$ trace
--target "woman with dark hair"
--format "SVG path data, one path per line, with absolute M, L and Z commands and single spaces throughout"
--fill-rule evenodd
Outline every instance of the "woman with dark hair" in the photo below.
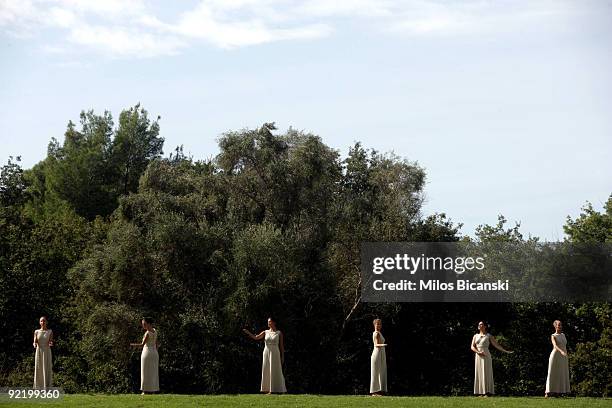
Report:
M 157 392 L 159 391 L 159 372 L 158 374 L 159 361 L 157 335 L 158 334 L 156 330 L 153 326 L 153 319 L 149 317 L 144 317 L 141 321 L 142 328 L 146 330 L 141 343 L 131 343 L 131 346 L 139 347 L 143 347 L 141 355 L 141 388 L 142 394 Z
M 263 352 L 262 369 L 261 391 L 269 394 L 276 393 L 287 393 L 284 377 L 282 370 L 282 366 L 284 362 L 284 340 L 282 332 L 277 329 L 275 320 L 270 316 L 268 319 L 268 330 L 263 331 L 256 336 L 246 328 L 242 331 L 247 334 L 250 338 L 256 341 L 264 339 L 265 345 Z
M 53 346 L 53 332 L 47 326 L 47 319 L 45 315 L 39 318 L 40 329 L 34 331 L 33 347 L 36 349 L 35 358 L 35 365 L 33 389 L 44 389 L 52 387 L 52 355 L 50 347 Z
M 551 340 L 553 348 L 549 358 L 548 373 L 546 384 L 545 397 L 556 394 L 565 394 L 570 392 L 569 369 L 567 347 L 567 340 L 562 330 L 562 324 L 560 320 L 555 320 L 552 325 L 555 329 L 555 333 L 551 335 Z
M 497 342 L 493 336 L 488 333 L 488 324 L 481 320 L 478 324 L 479 333 L 474 334 L 471 345 L 471 349 L 475 354 L 475 367 L 474 390 L 474 394 L 480 396 L 485 396 L 494 394 L 494 382 L 491 355 L 489 351 L 489 345 L 491 344 L 500 351 L 507 353 L 512 353 L 512 351 L 506 350 Z
M 387 392 L 387 367 L 386 363 L 385 340 L 381 332 L 382 326 L 382 320 L 378 318 L 373 320 L 374 329 L 373 338 L 374 348 L 371 357 L 371 371 L 370 394 L 373 396 L 380 396 Z

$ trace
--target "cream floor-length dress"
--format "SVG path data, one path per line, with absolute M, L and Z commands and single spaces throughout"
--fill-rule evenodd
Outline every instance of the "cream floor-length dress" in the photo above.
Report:
M 263 352 L 262 369 L 261 392 L 282 393 L 286 393 L 285 379 L 283 375 L 280 351 L 279 347 L 280 337 L 280 331 L 265 330 L 265 336 L 264 340 L 265 346 Z
M 474 394 L 479 395 L 490 394 L 494 394 L 494 382 L 491 356 L 489 351 L 490 339 L 490 334 L 488 333 L 484 335 L 475 334 L 473 339 L 476 346 L 477 350 L 485 353 L 484 357 L 478 354 L 475 354 L 475 367 L 474 390 Z
M 385 347 L 377 347 L 375 345 L 371 357 L 371 372 L 370 393 L 387 392 L 387 371 Z M 376 342 L 376 335 L 380 334 L 380 342 L 384 344 L 385 340 L 381 332 L 374 331 L 372 336 L 374 345 Z
M 49 345 L 49 341 L 52 331 L 50 330 L 35 330 L 35 334 L 37 341 L 35 356 L 35 363 L 34 380 L 33 389 L 44 389 L 52 387 L 52 356 L 51 349 Z
M 549 358 L 548 373 L 546 384 L 546 393 L 553 393 L 564 394 L 570 392 L 568 357 L 561 354 L 557 349 L 553 348 Z M 566 352 L 567 350 L 567 340 L 563 332 L 559 334 L 555 333 L 553 335 L 556 341 L 557 346 Z
M 148 337 L 141 354 L 141 390 L 144 392 L 155 392 L 159 391 L 159 355 L 156 347 L 157 331 L 153 330 L 154 331 L 147 331 Z

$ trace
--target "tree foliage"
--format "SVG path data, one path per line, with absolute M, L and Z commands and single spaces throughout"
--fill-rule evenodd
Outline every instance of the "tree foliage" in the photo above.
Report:
M 571 360 L 576 368 L 572 379 L 578 393 L 585 395 L 595 395 L 609 397 L 612 393 L 612 306 L 608 303 L 602 304 L 586 304 L 577 306 L 576 313 L 582 328 L 591 326 L 592 330 L 587 341 L 577 344 L 576 351 Z M 593 209 L 592 204 L 587 202 L 579 216 L 574 220 L 568 217 L 564 229 L 567 235 L 567 239 L 572 242 L 587 243 L 601 242 L 612 243 L 612 194 L 606 202 L 603 213 Z

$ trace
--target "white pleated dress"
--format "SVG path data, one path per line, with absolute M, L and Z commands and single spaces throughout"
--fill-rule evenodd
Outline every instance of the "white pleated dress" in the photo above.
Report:
M 261 392 L 272 393 L 285 393 L 287 392 L 283 375 L 280 351 L 279 347 L 280 339 L 280 331 L 265 330 L 265 336 L 264 340 L 265 346 L 263 351 L 262 368 Z
M 148 337 L 141 354 L 141 390 L 144 392 L 155 392 L 159 391 L 159 355 L 156 347 L 157 331 L 153 330 L 154 331 L 147 331 Z
M 570 392 L 568 357 L 561 354 L 557 349 L 553 348 L 549 358 L 548 372 L 546 384 L 546 393 L 553 393 L 564 394 Z M 566 352 L 567 350 L 567 341 L 564 333 L 556 334 L 551 335 L 555 338 L 557 346 Z
M 35 355 L 35 367 L 33 389 L 44 389 L 52 387 L 52 356 L 51 349 L 49 345 L 49 340 L 53 331 L 49 330 L 40 330 L 35 330 L 35 335 L 37 339 L 37 343 Z
M 370 393 L 387 392 L 387 368 L 385 347 L 378 347 L 374 346 L 371 357 L 371 372 Z M 385 340 L 381 332 L 374 331 L 372 336 L 374 345 L 376 342 L 376 334 L 380 335 L 380 342 L 385 343 Z
M 494 394 L 494 382 L 491 356 L 489 350 L 490 338 L 490 334 L 488 333 L 484 335 L 475 334 L 473 338 L 475 344 L 478 351 L 485 352 L 484 356 L 475 353 L 475 367 L 474 390 L 474 394 L 479 395 L 490 394 Z

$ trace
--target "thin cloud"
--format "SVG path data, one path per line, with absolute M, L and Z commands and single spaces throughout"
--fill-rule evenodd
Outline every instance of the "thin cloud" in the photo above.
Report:
M 55 4 L 59 7 L 78 13 L 87 14 L 95 14 L 103 16 L 116 18 L 118 16 L 133 16 L 145 12 L 146 6 L 142 0 L 105 0 L 101 1 L 85 0 L 51 0 L 50 2 Z
M 78 24 L 78 19 L 75 13 L 69 10 L 57 7 L 49 9 L 48 18 L 48 24 L 58 27 L 65 28 L 69 28 L 74 25 Z
M 129 1 L 106 0 L 102 2 L 79 0 L 58 0 L 40 1 L 0 0 L 0 26 L 4 32 L 15 37 L 32 37 L 46 30 L 58 30 L 63 34 L 62 41 L 58 44 L 54 37 L 54 44 L 46 44 L 41 47 L 45 53 L 60 55 L 71 46 L 78 45 L 88 49 L 100 51 L 109 56 L 137 58 L 177 54 L 180 49 L 186 46 L 185 42 L 175 37 L 148 31 L 144 28 L 130 23 L 143 9 L 143 3 L 139 1 Z
M 14 36 L 31 36 L 44 30 L 54 29 L 63 31 L 63 40 L 69 43 L 100 51 L 111 57 L 152 57 L 178 54 L 182 49 L 200 42 L 204 42 L 220 48 L 235 48 L 278 41 L 314 39 L 328 36 L 332 31 L 330 25 L 319 23 L 298 23 L 294 21 L 288 26 L 279 26 L 277 22 L 286 19 L 283 13 L 264 13 L 272 10 L 273 5 L 283 3 L 276 0 L 257 2 L 251 0 L 213 1 L 202 1 L 193 8 L 182 13 L 175 22 L 167 22 L 147 12 L 147 8 L 143 1 L 133 1 L 107 0 L 100 2 L 84 0 L 54 0 L 38 1 L 0 0 L 0 29 Z M 55 48 L 62 47 L 54 43 Z
M 307 0 L 299 3 L 295 8 L 294 12 L 298 15 L 305 15 L 317 17 L 389 17 L 393 16 L 394 10 L 396 6 L 393 1 L 377 0 L 362 0 L 340 1 L 318 0 Z
M 389 32 L 403 33 L 417 35 L 450 35 L 483 33 L 518 30 L 522 27 L 543 22 L 559 21 L 563 22 L 563 18 L 570 15 L 578 10 L 575 4 L 554 1 L 528 2 L 514 2 L 516 3 L 475 1 L 451 2 L 414 1 L 398 12 L 387 28 Z
M 451 2 L 427 0 L 400 1 L 396 0 L 354 0 L 348 1 L 310 0 L 299 1 L 281 0 L 202 0 L 190 9 L 184 10 L 171 19 L 155 14 L 144 0 L 125 1 L 121 0 L 0 0 L 0 30 L 16 37 L 35 36 L 46 30 L 54 30 L 60 34 L 60 44 L 55 37 L 53 47 L 60 48 L 75 46 L 99 52 L 106 56 L 124 58 L 138 58 L 174 55 L 189 47 L 206 44 L 225 49 L 230 49 L 280 41 L 310 40 L 328 37 L 341 26 L 341 22 L 348 19 L 363 23 L 368 22 L 367 28 L 392 34 L 425 35 L 451 35 L 519 28 L 523 25 L 545 22 L 553 17 L 568 15 L 583 7 L 574 3 L 546 2 L 504 3 L 477 1 Z
M 177 38 L 166 36 L 160 36 L 134 29 L 100 26 L 80 25 L 71 30 L 69 39 L 72 43 L 106 50 L 114 56 L 123 57 L 138 57 L 142 58 L 177 54 L 179 49 L 187 46 L 184 42 Z
M 32 1 L 26 0 L 21 1 L 17 0 L 0 0 L 0 27 L 4 28 L 5 32 L 14 37 L 21 38 L 32 37 L 34 27 L 43 23 L 42 17 L 39 11 L 34 5 Z
M 221 48 L 233 48 L 266 43 L 275 41 L 319 38 L 329 35 L 331 28 L 324 24 L 312 24 L 289 28 L 272 28 L 270 24 L 260 17 L 239 19 L 228 14 L 241 9 L 240 5 L 231 2 L 223 8 L 202 2 L 193 10 L 183 13 L 175 24 L 165 23 L 154 17 L 146 16 L 139 20 L 142 24 L 158 30 L 208 42 Z M 223 14 L 224 20 L 220 19 Z

